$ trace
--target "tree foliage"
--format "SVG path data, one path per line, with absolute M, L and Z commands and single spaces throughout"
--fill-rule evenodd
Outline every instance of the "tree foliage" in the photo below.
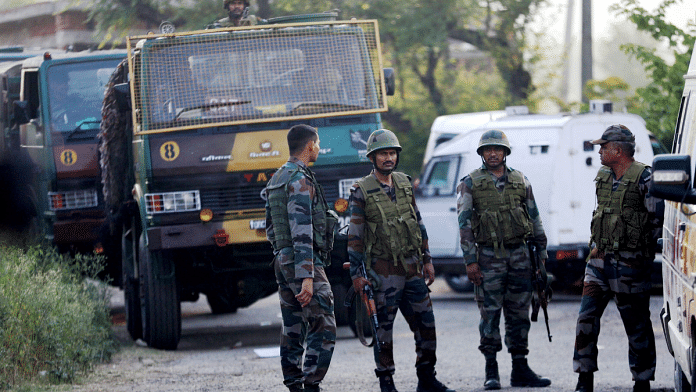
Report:
M 641 31 L 647 32 L 656 40 L 666 44 L 669 48 L 674 59 L 673 63 L 658 55 L 655 49 L 635 44 L 625 44 L 621 46 L 624 51 L 637 59 L 642 63 L 650 78 L 649 85 L 636 89 L 637 99 L 637 107 L 635 112 L 640 115 L 646 120 L 647 128 L 655 134 L 666 145 L 671 145 L 673 137 L 684 84 L 683 74 L 686 74 L 696 36 L 696 26 L 692 20 L 686 28 L 682 29 L 668 22 L 665 15 L 668 8 L 681 5 L 683 0 L 664 0 L 655 11 L 651 12 L 640 6 L 637 0 L 623 0 L 613 8 L 618 14 L 626 16 Z

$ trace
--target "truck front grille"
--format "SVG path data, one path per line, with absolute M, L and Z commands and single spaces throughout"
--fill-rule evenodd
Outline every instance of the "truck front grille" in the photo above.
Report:
M 259 185 L 241 186 L 236 187 L 232 186 L 223 186 L 212 188 L 200 188 L 201 207 L 219 211 L 231 211 L 236 210 L 259 209 L 265 207 L 265 202 L 261 197 L 261 192 L 265 188 L 265 184 L 259 184 Z M 322 184 L 327 201 L 331 204 L 338 196 L 338 181 L 333 181 L 330 183 Z

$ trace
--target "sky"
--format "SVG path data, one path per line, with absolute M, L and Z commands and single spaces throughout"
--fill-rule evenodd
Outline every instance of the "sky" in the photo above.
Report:
M 623 18 L 608 10 L 612 5 L 620 3 L 618 0 L 592 0 L 593 27 L 593 33 L 599 37 L 606 36 L 607 31 L 606 26 Z M 550 19 L 553 23 L 548 28 L 557 36 L 562 37 L 565 31 L 566 16 L 569 0 L 548 0 L 545 12 L 553 17 L 544 19 L 547 24 Z M 679 7 L 673 6 L 668 9 L 667 16 L 667 20 L 680 27 L 685 27 L 688 20 L 692 20 L 696 19 L 696 2 L 692 0 L 682 0 L 682 4 Z M 582 0 L 570 0 L 573 5 L 573 19 L 574 29 L 579 35 L 581 16 L 581 6 Z M 653 11 L 661 2 L 661 0 L 637 0 L 638 4 L 649 11 Z

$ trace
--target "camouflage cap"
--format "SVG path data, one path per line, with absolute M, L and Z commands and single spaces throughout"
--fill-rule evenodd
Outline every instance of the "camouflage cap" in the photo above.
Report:
M 603 144 L 611 141 L 624 142 L 628 142 L 635 143 L 635 137 L 627 127 L 623 125 L 619 124 L 617 125 L 613 125 L 607 128 L 602 135 L 601 139 L 594 140 L 590 143 L 595 144 Z

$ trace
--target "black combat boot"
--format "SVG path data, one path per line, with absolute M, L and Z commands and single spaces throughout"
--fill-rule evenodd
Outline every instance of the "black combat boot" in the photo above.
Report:
M 287 389 L 288 388 L 290 392 L 304 392 L 304 389 L 302 384 L 290 384 L 292 385 L 287 385 Z
M 484 390 L 497 390 L 501 389 L 500 379 L 498 369 L 498 365 L 495 357 L 490 358 L 486 358 L 485 371 L 486 375 L 484 385 Z
M 529 367 L 526 358 L 513 359 L 512 365 L 511 382 L 511 386 L 516 387 L 548 387 L 552 382 L 547 378 L 541 377 L 532 371 Z
M 633 392 L 649 392 L 650 390 L 650 381 L 648 380 L 636 380 L 633 388 Z
M 578 382 L 576 387 L 575 392 L 593 392 L 593 372 L 579 372 Z
M 305 384 L 304 387 L 303 391 L 306 392 L 321 392 L 321 388 L 320 388 L 319 384 Z
M 421 366 L 417 368 L 417 373 L 418 381 L 417 392 L 457 392 L 451 389 L 450 389 L 443 384 L 435 377 L 436 373 L 433 366 L 425 365 L 427 366 Z
M 391 374 L 387 371 L 380 371 L 382 372 L 376 370 L 375 372 L 379 380 L 380 388 L 380 392 L 399 392 L 395 387 L 393 379 Z

